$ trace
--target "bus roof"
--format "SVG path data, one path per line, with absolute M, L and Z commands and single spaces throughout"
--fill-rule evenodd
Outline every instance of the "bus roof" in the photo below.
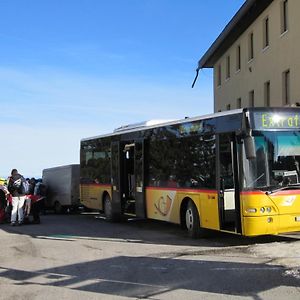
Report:
M 240 108 L 242 109 L 228 110 L 230 111 L 221 112 L 199 116 L 188 118 L 181 119 L 173 121 L 164 121 L 160 123 L 154 123 L 154 126 L 151 121 L 138 123 L 130 125 L 122 126 L 114 131 L 114 132 L 102 135 L 85 138 L 81 139 L 81 141 L 86 141 L 101 138 L 113 136 L 116 136 L 128 133 L 136 132 L 147 129 L 150 129 L 162 127 L 170 125 L 174 125 L 191 122 L 195 121 L 208 119 L 237 114 L 242 114 L 244 110 L 244 109 Z
M 300 106 L 286 106 L 284 107 L 258 107 L 244 108 L 232 110 L 188 118 L 171 121 L 154 120 L 146 122 L 142 122 L 124 126 L 117 129 L 114 132 L 82 139 L 81 142 L 100 138 L 115 136 L 119 136 L 124 134 L 138 132 L 144 130 L 165 127 L 163 126 L 175 125 L 210 119 L 236 115 L 237 116 L 247 112 L 250 113 L 249 117 L 250 127 L 255 130 L 274 130 L 283 129 L 288 130 L 295 129 L 300 130 Z M 273 117 L 278 117 L 278 113 L 282 120 L 277 124 L 272 121 Z M 292 122 L 291 118 L 295 120 Z

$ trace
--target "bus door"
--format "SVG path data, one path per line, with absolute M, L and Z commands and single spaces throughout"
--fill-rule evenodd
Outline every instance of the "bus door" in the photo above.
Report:
M 135 202 L 136 216 L 141 218 L 145 218 L 146 216 L 145 201 L 144 174 L 144 140 L 136 140 L 135 143 L 134 163 L 135 175 Z
M 112 195 L 112 210 L 114 215 L 120 215 L 121 213 L 121 203 L 122 203 L 121 199 L 122 195 L 121 186 L 121 171 L 120 158 L 121 154 L 120 147 L 120 143 L 118 142 L 112 142 L 111 147 L 111 173 Z
M 220 227 L 223 230 L 241 233 L 240 203 L 238 177 L 237 149 L 236 144 L 236 138 L 234 133 L 228 133 L 219 135 L 218 160 L 219 164 L 219 205 Z

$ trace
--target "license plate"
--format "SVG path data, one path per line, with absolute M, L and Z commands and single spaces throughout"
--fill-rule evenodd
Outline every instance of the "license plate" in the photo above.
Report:
M 295 219 L 296 222 L 300 222 L 300 216 L 296 216 Z

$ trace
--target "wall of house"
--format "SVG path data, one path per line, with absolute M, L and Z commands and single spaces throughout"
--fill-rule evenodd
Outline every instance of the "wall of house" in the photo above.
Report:
M 276 107 L 285 105 L 286 97 L 285 71 L 289 70 L 289 80 L 288 89 L 290 104 L 300 102 L 300 0 L 288 0 L 287 21 L 287 30 L 283 31 L 283 0 L 274 0 L 271 4 L 240 37 L 216 63 L 214 66 L 214 108 L 215 112 L 238 108 L 239 104 L 243 107 L 250 107 L 253 103 L 249 103 L 251 96 L 251 91 L 254 91 L 254 102 L 254 106 L 268 106 L 266 92 L 266 82 L 270 82 L 270 106 Z M 249 59 L 249 41 L 251 32 L 253 35 L 253 59 Z M 237 47 L 240 46 L 241 52 L 241 65 L 240 70 L 237 70 Z M 268 24 L 269 45 L 265 47 L 266 38 L 265 29 L 266 18 L 268 18 Z M 230 58 L 230 77 L 227 71 L 228 61 L 228 55 Z M 219 69 L 221 65 L 221 83 L 219 86 Z

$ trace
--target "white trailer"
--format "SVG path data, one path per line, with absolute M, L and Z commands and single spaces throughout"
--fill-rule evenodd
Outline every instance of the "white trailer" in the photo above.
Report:
M 56 213 L 60 213 L 67 210 L 77 208 L 80 204 L 79 186 L 80 178 L 80 168 L 79 164 L 73 164 L 69 165 L 61 166 L 57 167 L 49 168 L 43 170 L 42 179 L 47 188 L 47 195 L 45 203 L 45 208 L 48 209 L 50 208 L 55 210 Z

